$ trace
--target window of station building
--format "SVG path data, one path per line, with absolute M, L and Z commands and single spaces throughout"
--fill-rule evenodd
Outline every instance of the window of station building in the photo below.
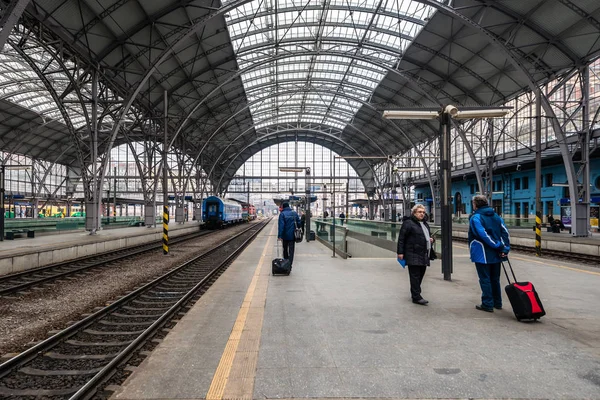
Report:
M 521 179 L 519 178 L 515 178 L 514 183 L 514 190 L 520 190 L 521 188 Z
M 472 184 L 470 186 L 470 194 L 475 194 L 475 186 L 476 185 Z
M 495 186 L 494 190 L 498 192 L 502 191 L 502 187 L 503 181 L 501 180 L 495 182 Z
M 420 200 L 424 199 L 423 198 L 423 193 L 418 193 L 417 195 L 417 199 Z
M 552 187 L 553 181 L 553 174 L 546 174 L 545 179 L 546 180 L 545 185 L 547 187 Z
M 594 185 L 597 190 L 600 190 L 600 175 L 596 177 Z
M 522 180 L 522 189 L 524 190 L 528 189 L 528 185 L 529 181 L 528 177 L 523 177 Z

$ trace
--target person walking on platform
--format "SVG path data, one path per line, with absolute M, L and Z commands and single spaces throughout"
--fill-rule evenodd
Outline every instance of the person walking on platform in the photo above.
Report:
M 293 266 L 294 253 L 295 249 L 295 240 L 294 231 L 301 223 L 300 219 L 297 213 L 290 208 L 288 202 L 284 202 L 282 205 L 283 209 L 279 216 L 278 223 L 278 240 L 283 242 L 283 258 L 290 260 L 290 266 Z
M 344 212 L 342 212 L 339 214 L 340 222 L 341 220 L 341 225 L 343 226 L 345 218 L 345 216 Z
M 469 244 L 471 261 L 475 263 L 482 292 L 481 305 L 476 305 L 476 309 L 492 313 L 495 309 L 502 309 L 502 300 L 500 283 L 501 265 L 502 260 L 506 258 L 510 248 L 510 241 L 509 232 L 504 223 L 503 219 L 495 213 L 489 205 L 486 197 L 482 195 L 476 195 L 472 200 L 474 212 L 469 222 L 468 240 Z
M 427 305 L 428 301 L 421 296 L 421 285 L 427 268 L 430 264 L 430 252 L 433 241 L 428 223 L 424 219 L 426 214 L 425 207 L 420 204 L 416 204 L 411 211 L 411 217 L 404 220 L 399 233 L 397 248 L 397 258 L 405 261 L 409 271 L 410 281 L 410 287 L 412 302 L 421 305 Z
M 303 236 L 305 233 L 305 229 L 306 217 L 306 213 L 304 212 L 302 212 L 300 219 L 301 222 L 299 227 L 302 229 Z

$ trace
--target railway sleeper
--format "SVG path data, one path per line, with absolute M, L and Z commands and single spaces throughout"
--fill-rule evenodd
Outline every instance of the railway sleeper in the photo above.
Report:
M 133 331 L 101 331 L 89 329 L 87 329 L 82 332 L 87 333 L 93 335 L 97 335 L 101 336 L 105 335 L 107 336 L 114 335 L 112 336 L 121 335 L 130 335 L 137 336 L 141 335 L 144 331 L 145 330 Z
M 60 389 L 13 389 L 4 387 L 0 387 L 0 396 L 15 396 L 21 398 L 28 396 L 40 397 L 45 396 L 51 397 L 52 396 L 66 396 L 74 393 L 80 388 Z
M 44 353 L 44 357 L 47 357 L 52 359 L 65 360 L 101 360 L 112 359 L 116 357 L 119 353 L 105 354 L 97 354 L 93 355 L 83 354 L 65 354 L 53 352 Z
M 100 367 L 88 370 L 44 370 L 35 368 L 27 367 L 19 368 L 19 372 L 29 375 L 38 376 L 50 376 L 73 375 L 87 375 L 96 374 L 104 368 Z
M 70 339 L 65 341 L 65 343 L 72 345 L 79 346 L 104 346 L 108 347 L 113 346 L 119 347 L 128 346 L 131 342 L 131 341 L 109 342 L 85 342 L 76 340 L 72 340 Z
M 161 317 L 164 313 L 156 314 L 123 314 L 115 312 L 109 315 L 114 316 L 122 318 L 157 318 Z M 157 309 L 149 309 L 149 311 L 154 311 Z
M 148 311 L 156 311 L 162 309 L 167 310 L 171 307 L 165 306 L 167 307 L 151 307 L 147 308 L 139 307 L 123 306 L 122 309 L 133 311 L 139 311 L 143 312 Z
M 96 322 L 103 325 L 114 326 L 150 326 L 155 321 L 132 322 L 120 322 L 104 320 L 105 319 Z

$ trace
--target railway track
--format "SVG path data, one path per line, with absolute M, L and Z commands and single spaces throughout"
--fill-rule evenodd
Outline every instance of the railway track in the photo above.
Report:
M 215 248 L 202 254 L 82 320 L 0 365 L 0 398 L 11 398 L 46 397 L 56 399 L 88 399 L 116 372 L 118 367 L 127 361 L 189 302 L 202 295 L 242 250 L 264 227 L 269 221 L 252 226 Z
M 0 296 L 12 295 L 38 285 L 50 283 L 50 282 L 87 271 L 91 269 L 105 266 L 112 262 L 119 261 L 137 255 L 162 248 L 162 245 L 155 242 L 104 253 L 88 257 L 84 257 L 80 258 L 29 270 L 18 273 L 0 277 Z M 210 232 L 199 232 L 180 236 L 169 241 L 170 245 L 176 244 L 210 234 Z
M 600 267 L 600 262 L 597 256 L 588 255 L 549 249 L 542 249 L 542 253 L 541 258 L 545 258 L 554 260 L 559 259 L 563 259 L 567 261 L 584 263 L 591 266 Z M 535 256 L 535 248 L 527 246 L 511 244 L 511 252 L 516 252 Z M 453 241 L 468 243 L 467 239 L 459 237 L 453 237 Z

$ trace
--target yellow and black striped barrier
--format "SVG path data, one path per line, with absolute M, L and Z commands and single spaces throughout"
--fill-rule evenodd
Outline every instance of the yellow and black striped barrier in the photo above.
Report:
M 163 213 L 163 237 L 162 241 L 163 247 L 163 254 L 166 255 L 169 253 L 168 244 L 168 234 L 169 214 L 169 210 L 168 206 L 164 206 Z
M 540 212 L 536 212 L 536 220 L 535 233 L 536 231 L 535 240 L 536 256 L 541 256 L 541 214 Z

